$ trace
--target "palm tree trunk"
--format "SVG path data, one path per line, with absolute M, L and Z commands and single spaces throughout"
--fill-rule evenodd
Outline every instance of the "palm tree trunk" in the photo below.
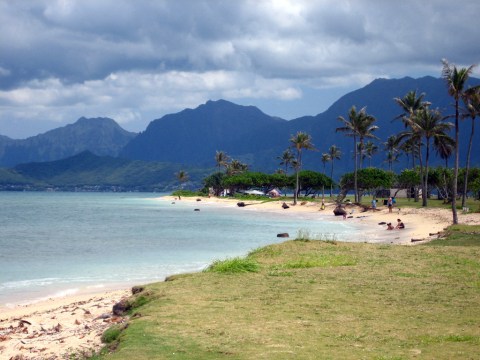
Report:
M 419 149 L 419 161 L 420 169 L 421 181 L 422 199 L 422 207 L 424 198 L 426 195 L 424 187 L 424 173 L 423 160 L 421 150 L 421 140 L 420 140 L 418 145 Z M 418 197 L 414 200 L 417 202 L 418 202 Z
M 459 161 L 459 103 L 458 99 L 455 99 L 455 157 L 454 174 L 452 190 L 452 210 L 453 224 L 458 224 L 458 216 L 456 206 L 457 188 Z
M 331 163 L 332 161 L 331 168 L 331 179 L 333 179 L 333 166 L 334 160 L 332 156 Z M 333 194 L 333 183 L 331 183 L 330 190 L 330 198 L 332 198 Z
M 471 133 L 469 141 L 468 151 L 467 152 L 466 167 L 464 177 L 464 182 L 462 200 L 462 208 L 466 207 L 466 198 L 468 183 L 468 177 L 470 162 L 471 150 L 472 146 L 472 142 L 474 134 L 475 124 L 473 117 L 472 119 L 472 124 Z
M 425 169 L 424 184 L 423 188 L 425 189 L 425 196 L 422 196 L 422 206 L 427 207 L 428 189 L 428 162 L 429 158 L 430 142 L 430 138 L 427 138 L 426 150 Z
M 357 203 L 358 201 L 357 181 L 357 149 L 356 136 L 354 136 L 354 202 Z

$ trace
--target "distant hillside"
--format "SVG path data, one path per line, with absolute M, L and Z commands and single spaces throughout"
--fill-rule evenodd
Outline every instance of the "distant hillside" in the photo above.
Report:
M 376 117 L 376 125 L 381 128 L 375 133 L 379 138 L 376 142 L 380 152 L 372 158 L 372 165 L 387 168 L 382 147 L 388 136 L 398 133 L 404 129 L 401 121 L 393 119 L 403 112 L 393 99 L 397 97 L 402 97 L 411 90 L 426 94 L 425 100 L 432 102 L 432 108 L 440 108 L 445 116 L 453 114 L 452 99 L 448 95 L 444 79 L 429 77 L 415 79 L 407 77 L 402 79 L 378 79 L 366 86 L 343 96 L 324 112 L 315 116 L 307 116 L 289 121 L 271 117 L 252 106 L 241 106 L 222 100 L 209 102 L 196 108 L 165 116 L 151 122 L 147 129 L 125 147 L 120 155 L 133 159 L 168 161 L 205 166 L 213 166 L 215 150 L 223 150 L 229 155 L 250 165 L 253 170 L 273 171 L 279 167 L 278 156 L 290 145 L 289 138 L 298 131 L 305 131 L 310 134 L 319 152 L 305 152 L 304 165 L 310 169 L 319 170 L 323 168 L 320 159 L 321 154 L 334 144 L 340 147 L 343 154 L 341 160 L 336 161 L 334 177 L 353 169 L 353 150 L 352 139 L 334 130 L 342 124 L 337 120 L 340 115 L 345 117 L 353 104 L 359 109 L 366 106 L 368 113 Z M 462 123 L 461 133 L 462 137 L 461 150 L 464 154 L 471 126 Z M 477 147 L 480 142 L 480 130 L 475 136 L 476 152 L 472 159 L 474 164 L 480 165 L 480 152 Z M 407 158 L 401 157 L 396 165 L 397 169 L 407 167 Z M 480 84 L 480 79 L 472 79 L 471 85 Z
M 115 189 L 126 191 L 164 191 L 178 188 L 180 185 L 174 174 L 180 170 L 186 170 L 189 175 L 189 182 L 184 185 L 188 187 L 199 187 L 202 179 L 212 170 L 198 169 L 187 167 L 181 167 L 177 164 L 169 164 L 154 162 L 135 161 L 105 156 L 97 156 L 87 150 L 72 157 L 51 162 L 30 163 L 18 165 L 12 169 L 0 169 L 0 185 L 4 190 L 19 189 L 11 184 L 22 185 L 28 184 L 30 188 L 58 188 L 63 190 L 82 189 L 109 190 Z
M 141 133 L 124 148 L 120 155 L 132 159 L 164 161 L 188 164 L 207 167 L 215 165 L 214 158 L 216 150 L 222 150 L 231 156 L 244 161 L 256 167 L 264 166 L 264 158 L 269 160 L 277 155 L 274 147 L 284 146 L 287 121 L 266 115 L 257 108 L 252 106 L 240 106 L 224 100 L 210 101 L 194 109 L 187 109 L 175 114 L 167 115 L 151 122 L 145 131 Z
M 114 120 L 107 118 L 96 118 L 88 119 L 82 117 L 73 124 L 58 128 L 39 135 L 22 140 L 14 140 L 4 137 L 0 139 L 0 166 L 13 166 L 21 163 L 51 161 L 65 158 L 79 153 L 83 151 L 88 150 L 98 155 L 118 156 L 119 151 L 130 141 L 137 135 L 121 128 Z
M 385 157 L 382 144 L 391 135 L 404 130 L 404 126 L 400 120 L 393 120 L 403 112 L 393 99 L 404 97 L 406 93 L 412 90 L 416 90 L 418 94 L 425 93 L 425 100 L 432 103 L 431 108 L 439 108 L 445 116 L 454 114 L 453 99 L 448 95 L 445 81 L 439 78 L 427 77 L 416 79 L 407 77 L 400 79 L 378 79 L 364 87 L 349 93 L 343 96 L 324 112 L 314 117 L 305 117 L 290 121 L 291 132 L 301 129 L 311 134 L 314 142 L 320 152 L 326 152 L 329 147 L 334 144 L 340 147 L 343 153 L 342 159 L 336 163 L 337 175 L 353 169 L 353 140 L 341 133 L 336 133 L 335 129 L 342 124 L 337 120 L 340 115 L 348 119 L 348 112 L 353 104 L 359 109 L 366 107 L 368 114 L 373 115 L 377 120 L 375 124 L 380 128 L 374 133 L 380 140 L 373 140 L 379 147 L 379 153 L 372 158 L 372 165 L 386 168 Z M 461 154 L 465 154 L 470 134 L 470 120 L 464 120 L 461 125 Z M 477 152 L 472 158 L 473 164 L 480 165 L 480 132 L 476 131 L 474 142 Z M 396 169 L 404 169 L 407 165 L 407 160 L 404 156 L 399 158 L 399 162 L 394 165 Z M 318 154 L 306 153 L 306 161 L 311 163 L 318 161 Z M 470 85 L 480 85 L 480 79 L 471 79 Z M 435 154 L 433 154 L 433 162 L 439 164 L 439 159 L 435 159 Z M 454 118 L 448 120 L 454 122 Z M 449 162 L 453 165 L 453 159 Z
M 426 94 L 425 100 L 432 103 L 431 107 L 440 109 L 445 116 L 454 114 L 453 99 L 448 95 L 444 79 L 429 77 L 415 79 L 407 77 L 402 79 L 378 79 L 364 87 L 342 96 L 324 112 L 315 116 L 307 116 L 288 121 L 267 115 L 254 106 L 242 106 L 224 100 L 210 101 L 193 109 L 187 109 L 152 121 L 144 131 L 137 135 L 125 131 L 111 119 L 79 119 L 76 123 L 24 140 L 15 140 L 0 136 L 0 166 L 11 166 L 22 163 L 42 162 L 67 158 L 86 150 L 98 155 L 104 155 L 145 162 L 161 162 L 163 168 L 212 169 L 215 165 L 214 155 L 217 150 L 225 151 L 228 155 L 249 165 L 251 170 L 271 172 L 281 167 L 278 158 L 290 145 L 289 138 L 298 131 L 305 131 L 310 134 L 318 151 L 307 151 L 303 158 L 304 168 L 322 171 L 321 155 L 332 145 L 337 145 L 342 151 L 341 159 L 335 162 L 333 179 L 338 179 L 340 175 L 353 169 L 353 140 L 334 130 L 342 124 L 337 120 L 339 116 L 347 117 L 352 104 L 359 109 L 366 107 L 368 113 L 376 118 L 379 129 L 375 134 L 379 139 L 374 141 L 378 147 L 378 153 L 371 158 L 371 166 L 387 168 L 383 146 L 388 136 L 398 133 L 404 129 L 402 122 L 394 119 L 403 112 L 393 99 L 397 97 L 401 98 L 411 90 Z M 116 159 L 116 165 L 111 158 L 106 165 L 100 162 L 87 178 L 86 183 L 94 183 L 96 175 L 99 182 L 108 183 L 117 174 L 121 180 L 111 183 L 128 183 L 125 173 L 119 175 L 118 171 L 133 166 Z M 76 183 L 74 176 L 86 176 L 85 171 L 73 172 L 70 178 L 70 168 L 64 168 L 64 173 L 44 179 L 56 183 Z M 463 163 L 470 134 L 470 120 L 463 120 L 461 124 L 461 167 Z M 480 166 L 480 129 L 475 134 L 472 153 L 472 166 Z M 131 172 L 132 181 L 137 184 L 145 173 L 147 184 L 155 183 L 143 170 L 145 164 L 141 164 L 137 174 Z M 154 172 L 158 177 L 154 181 L 169 182 L 174 171 Z M 411 165 L 403 155 L 393 167 L 397 171 Z M 469 85 L 480 85 L 480 79 L 472 78 Z M 432 153 L 431 165 L 441 164 Z M 65 166 L 70 167 L 75 165 L 68 159 Z M 36 179 L 43 179 L 40 174 L 36 174 Z M 36 168 L 48 169 L 37 164 Z M 98 159 L 87 159 L 99 163 Z M 453 158 L 449 164 L 453 166 Z

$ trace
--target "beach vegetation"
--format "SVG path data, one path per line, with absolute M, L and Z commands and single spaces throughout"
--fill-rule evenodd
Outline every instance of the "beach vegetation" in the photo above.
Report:
M 106 351 L 95 358 L 116 360 L 125 359 L 175 358 L 182 359 L 253 359 L 356 358 L 391 359 L 404 359 L 418 356 L 439 359 L 468 358 L 477 352 L 480 338 L 476 319 L 480 317 L 478 288 L 480 288 L 478 227 L 449 227 L 452 233 L 462 233 L 470 242 L 477 241 L 476 247 L 452 240 L 455 246 L 445 246 L 442 241 L 451 241 L 449 231 L 446 239 L 433 241 L 427 245 L 399 246 L 338 242 L 336 246 L 320 241 L 288 241 L 253 250 L 244 258 L 238 258 L 238 262 L 255 261 L 258 265 L 256 272 L 246 271 L 237 272 L 235 276 L 220 276 L 217 272 L 209 271 L 178 278 L 174 280 L 146 285 L 146 296 L 151 300 L 136 310 L 143 315 L 129 320 L 129 326 L 119 335 L 111 336 L 119 341 L 115 351 Z
M 456 205 L 457 192 L 458 188 L 457 183 L 458 181 L 459 165 L 460 158 L 459 153 L 459 131 L 460 109 L 460 100 L 465 97 L 466 85 L 469 78 L 475 66 L 476 65 L 470 65 L 469 67 L 459 68 L 455 65 L 450 63 L 445 59 L 443 59 L 442 77 L 446 82 L 449 95 L 453 97 L 455 104 L 454 103 L 455 113 L 455 136 L 454 134 L 455 150 L 454 152 L 455 156 L 453 181 L 452 202 L 451 200 L 452 210 L 453 224 L 458 224 L 458 217 Z
M 376 168 L 365 168 L 357 171 L 356 184 L 357 188 L 356 193 L 356 200 L 361 203 L 363 192 L 369 192 L 375 193 L 381 189 L 390 189 L 394 185 L 395 179 L 395 174 L 391 172 Z M 345 192 L 355 187 L 355 173 L 348 173 L 343 175 L 340 181 L 340 186 Z
M 466 90 L 463 95 L 463 100 L 465 105 L 465 109 L 463 115 L 462 113 L 462 118 L 471 118 L 471 128 L 468 147 L 464 174 L 463 176 L 462 207 L 465 207 L 466 198 L 468 190 L 468 181 L 470 165 L 471 154 L 474 134 L 475 130 L 475 119 L 480 116 L 480 87 L 478 86 Z
M 330 179 L 333 179 L 334 164 L 335 160 L 340 160 L 341 158 L 342 153 L 340 149 L 340 148 L 335 145 L 331 145 L 328 150 L 328 159 L 331 163 L 330 175 Z M 333 180 L 330 185 L 330 197 L 334 196 L 333 195 Z
M 299 192 L 299 173 L 302 167 L 302 158 L 303 150 L 314 150 L 315 148 L 310 135 L 308 133 L 299 131 L 294 135 L 291 136 L 290 140 L 291 146 L 296 152 L 294 161 L 293 161 L 296 177 L 294 196 L 294 200 L 293 202 L 296 206 Z
M 203 271 L 208 272 L 213 272 L 218 273 L 231 274 L 249 272 L 259 272 L 259 264 L 254 260 L 250 257 L 237 257 L 224 260 L 216 260 L 209 266 Z
M 427 206 L 428 180 L 429 162 L 430 156 L 431 140 L 433 140 L 435 146 L 441 153 L 441 149 L 448 149 L 453 141 L 448 135 L 448 133 L 453 124 L 445 121 L 445 119 L 438 110 L 431 110 L 428 105 L 424 105 L 408 117 L 404 118 L 404 122 L 409 126 L 408 130 L 404 131 L 397 136 L 399 140 L 417 138 L 420 143 L 425 139 L 425 160 L 421 152 L 419 157 L 420 165 L 422 196 L 422 206 Z
M 102 335 L 101 339 L 103 343 L 107 344 L 111 344 L 115 341 L 117 341 L 122 332 L 125 328 L 125 326 L 120 324 L 118 324 L 112 326 L 106 330 L 105 331 Z
M 347 136 L 353 138 L 354 144 L 354 182 L 353 186 L 354 192 L 355 204 L 359 201 L 358 195 L 357 178 L 357 171 L 359 167 L 362 168 L 362 157 L 358 155 L 358 149 L 363 150 L 365 138 L 376 138 L 372 133 L 379 128 L 373 124 L 376 120 L 375 118 L 367 113 L 365 107 L 357 111 L 356 107 L 352 106 L 348 113 L 348 118 L 345 118 L 339 115 L 338 120 L 342 122 L 343 126 L 335 128 L 337 132 L 342 132 Z M 357 138 L 359 142 L 357 144 Z

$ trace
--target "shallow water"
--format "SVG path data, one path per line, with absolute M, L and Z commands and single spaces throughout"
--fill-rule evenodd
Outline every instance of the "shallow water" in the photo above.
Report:
M 258 247 L 286 240 L 275 236 L 286 231 L 293 237 L 300 231 L 308 232 L 313 236 L 320 234 L 333 236 L 339 240 L 350 240 L 353 233 L 358 234 L 358 225 L 346 222 L 334 221 L 329 217 L 312 213 L 295 215 L 291 212 L 260 212 L 225 204 L 208 204 L 200 202 L 157 200 L 161 194 L 143 193 L 66 193 L 0 192 L 0 306 L 28 302 L 94 288 L 109 288 L 162 280 L 169 275 L 184 272 L 201 270 L 214 260 L 245 254 Z

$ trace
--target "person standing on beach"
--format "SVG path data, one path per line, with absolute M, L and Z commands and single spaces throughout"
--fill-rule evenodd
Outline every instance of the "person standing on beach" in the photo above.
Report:
M 372 199 L 371 206 L 373 211 L 377 210 L 376 209 L 376 205 L 377 201 L 374 197 L 374 199 Z
M 390 214 L 391 213 L 392 213 L 393 202 L 392 197 L 389 197 L 388 201 L 387 199 L 387 206 Z

